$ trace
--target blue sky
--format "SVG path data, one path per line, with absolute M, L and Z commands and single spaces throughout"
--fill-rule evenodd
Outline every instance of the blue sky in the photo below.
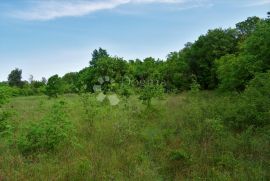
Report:
M 63 75 L 68 72 L 77 71 L 87 66 L 91 56 L 91 52 L 96 48 L 101 47 L 106 49 L 112 55 L 116 55 L 127 59 L 144 58 L 149 56 L 164 59 L 169 52 L 179 50 L 183 47 L 186 42 L 193 42 L 200 35 L 206 33 L 208 29 L 234 27 L 235 23 L 244 20 L 250 16 L 266 17 L 266 12 L 270 10 L 270 0 L 0 0 L 0 81 L 6 80 L 8 75 L 11 70 L 17 67 L 23 70 L 23 79 L 27 80 L 31 73 L 36 80 L 56 74 Z

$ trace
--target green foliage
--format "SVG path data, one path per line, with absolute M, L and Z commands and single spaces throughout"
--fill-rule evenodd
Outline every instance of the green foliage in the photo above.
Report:
M 216 88 L 217 84 L 216 72 L 215 71 L 214 60 L 218 59 L 227 54 L 231 54 L 237 52 L 236 30 L 230 29 L 224 30 L 220 29 L 209 30 L 206 35 L 200 36 L 196 42 L 190 46 L 189 51 L 186 55 L 186 60 L 189 64 L 189 68 L 192 74 L 194 74 L 197 78 L 198 83 L 202 86 L 203 89 L 211 89 Z
M 239 38 L 243 40 L 248 36 L 254 32 L 256 30 L 257 26 L 261 20 L 259 17 L 248 17 L 250 18 L 246 18 L 248 19 L 244 21 L 236 24 L 236 28 L 240 35 L 240 37 Z
M 9 122 L 9 118 L 11 117 L 11 113 L 9 112 L 0 110 L 0 136 L 4 135 L 8 133 L 10 134 L 11 132 L 12 127 Z
M 119 95 L 123 98 L 124 98 L 125 107 L 129 106 L 128 105 L 128 100 L 133 93 L 132 87 L 127 83 L 124 83 L 124 81 L 120 87 L 120 90 L 117 91 Z
M 92 66 L 96 66 L 97 62 L 101 59 L 104 58 L 108 58 L 109 56 L 109 55 L 105 49 L 99 48 L 98 50 L 96 49 L 93 51 L 92 56 L 92 60 L 90 61 L 90 65 Z
M 45 92 L 47 96 L 52 97 L 58 97 L 58 95 L 63 93 L 63 84 L 61 78 L 57 75 L 55 75 L 49 78 L 46 86 L 46 90 Z
M 166 62 L 149 57 L 143 60 L 132 60 L 128 62 L 121 58 L 109 56 L 106 50 L 101 49 L 93 51 L 91 65 L 77 73 L 69 73 L 61 78 L 56 75 L 50 78 L 45 88 L 46 80 L 38 81 L 22 82 L 21 87 L 10 87 L 6 82 L 0 83 L 0 134 L 1 138 L 0 151 L 0 179 L 9 180 L 38 180 L 42 179 L 49 180 L 55 179 L 64 180 L 83 180 L 87 178 L 91 180 L 269 180 L 270 110 L 270 94 L 269 19 L 265 20 L 253 17 L 237 24 L 236 29 L 217 29 L 211 30 L 205 35 L 200 36 L 194 43 L 188 43 L 182 51 L 170 53 Z M 107 77 L 115 82 L 106 82 L 103 86 L 106 92 L 116 91 L 129 102 L 131 109 L 127 109 L 120 106 L 111 107 L 104 104 L 98 104 L 94 95 L 87 92 L 93 92 L 93 86 L 100 83 L 97 79 Z M 70 94 L 65 97 L 68 104 L 64 102 L 53 104 L 58 100 L 48 99 L 42 96 L 12 98 L 7 105 L 9 96 L 28 95 L 36 95 L 44 92 L 53 98 L 62 93 L 80 93 L 79 96 Z M 167 94 L 165 101 L 155 100 L 154 104 L 159 105 L 159 109 L 150 109 L 153 99 L 161 97 L 164 91 L 164 87 L 167 92 L 191 89 L 190 93 L 184 93 L 177 95 Z M 14 109 L 19 112 L 18 116 L 10 118 L 10 108 Z M 69 147 L 75 138 L 80 147 Z M 202 91 L 218 87 L 223 91 Z M 9 139 L 13 141 L 15 137 L 16 144 L 6 144 Z M 146 104 L 148 109 L 144 110 L 139 100 Z M 20 70 L 17 70 L 16 79 L 20 80 Z M 50 106 L 54 105 L 50 113 L 45 114 Z M 138 101 L 132 93 L 141 95 Z M 120 86 L 124 78 L 128 83 Z M 31 156 L 22 158 L 18 152 L 26 156 Z M 29 161 L 32 155 L 37 159 Z M 73 123 L 76 124 L 76 137 Z M 10 137 L 4 136 L 8 132 Z M 164 82 L 164 86 L 160 82 Z
M 173 52 L 168 55 L 166 64 L 162 67 L 162 71 L 163 79 L 166 85 L 165 86 L 165 87 L 167 91 L 180 90 L 185 90 L 189 89 L 190 81 L 189 71 L 188 68 L 188 64 L 185 59 L 186 53 L 187 50 L 188 52 L 188 48 L 186 48 L 179 52 Z
M 190 89 L 191 93 L 195 94 L 199 92 L 201 87 L 199 83 L 197 82 L 195 78 L 193 78 L 192 83 L 190 86 Z
M 245 22 L 243 26 L 252 26 L 248 28 L 252 30 L 247 30 L 249 35 L 241 45 L 240 53 L 238 56 L 234 55 L 227 55 L 216 61 L 217 71 L 218 76 L 220 83 L 219 87 L 224 90 L 234 91 L 235 90 L 239 91 L 243 91 L 250 80 L 254 77 L 256 73 L 260 72 L 264 72 L 270 69 L 270 61 L 269 63 L 270 56 L 269 52 L 270 44 L 269 34 L 270 30 L 270 23 L 266 21 L 262 21 L 256 23 L 250 19 L 251 22 Z M 245 23 L 251 23 L 251 25 L 245 25 Z
M 185 151 L 181 149 L 177 150 L 175 150 L 170 153 L 170 160 L 175 161 L 179 161 L 186 162 L 190 159 L 190 155 Z
M 142 89 L 141 89 L 139 93 L 140 95 L 139 99 L 145 104 L 148 108 L 151 107 L 151 103 L 153 98 L 161 98 L 164 92 L 164 89 L 162 84 L 156 84 L 152 83 L 148 82 L 150 83 L 146 83 Z
M 236 107 L 237 113 L 237 115 L 235 115 L 236 119 L 234 123 L 237 127 L 242 128 L 246 128 L 250 126 L 261 127 L 263 127 L 270 124 L 270 72 L 267 73 L 260 73 L 256 74 L 255 78 L 250 82 L 247 88 L 239 101 L 240 106 L 239 104 L 237 108 Z
M 14 86 L 21 87 L 23 84 L 22 79 L 21 81 L 22 77 L 22 70 L 21 70 L 17 68 L 14 70 L 12 70 L 8 77 L 8 82 L 10 86 Z
M 219 88 L 224 91 L 243 91 L 245 88 L 247 84 L 252 77 L 254 77 L 255 72 L 257 72 L 260 66 L 258 64 L 251 56 L 243 55 L 236 57 L 238 56 L 232 55 L 227 55 L 216 61 L 218 79 L 220 80 Z
M 0 109 L 2 105 L 8 102 L 8 98 L 10 97 L 10 88 L 6 86 L 0 86 Z
M 247 83 L 254 77 L 256 73 L 268 71 L 270 69 L 269 38 L 270 26 L 269 19 L 261 19 L 257 17 L 250 17 L 246 20 L 236 24 L 236 28 L 223 29 L 219 28 L 208 31 L 205 35 L 201 35 L 195 42 L 186 44 L 182 50 L 168 54 L 166 61 L 161 60 L 148 57 L 143 60 L 136 59 L 127 61 L 122 58 L 110 56 L 105 49 L 100 48 L 93 51 L 90 66 L 85 68 L 77 73 L 71 72 L 64 75 L 62 79 L 54 76 L 50 78 L 46 90 L 43 85 L 47 81 L 39 82 L 34 82 L 32 77 L 29 84 L 21 81 L 21 70 L 17 69 L 13 70 L 9 76 L 9 85 L 14 86 L 18 86 L 22 88 L 18 92 L 19 95 L 38 95 L 44 92 L 51 97 L 57 97 L 58 94 L 65 93 L 77 93 L 82 89 L 86 92 L 94 92 L 93 86 L 99 83 L 98 78 L 107 76 L 114 80 L 115 90 L 124 77 L 129 77 L 134 88 L 140 88 L 148 80 L 153 80 L 164 83 L 165 92 L 179 92 L 185 90 L 189 90 L 193 83 L 193 75 L 196 75 L 196 80 L 202 90 L 211 90 L 219 87 L 223 91 L 243 91 L 246 87 Z M 105 88 L 105 92 L 110 91 Z
M 270 50 L 269 52 L 270 44 L 270 21 L 262 21 L 262 22 L 258 24 L 257 28 L 254 31 L 246 40 L 243 44 L 242 47 L 243 54 L 253 57 L 256 62 L 258 62 L 257 65 L 260 70 L 264 72 L 270 69 Z
M 72 72 L 65 74 L 62 78 L 62 79 L 64 86 L 64 93 L 73 93 L 78 92 L 78 90 L 77 86 L 79 77 L 77 72 Z
M 93 126 L 93 124 L 94 118 L 97 113 L 97 109 L 96 107 L 97 105 L 95 97 L 94 98 L 91 94 L 85 93 L 84 93 L 80 95 L 80 99 L 85 113 L 85 120 L 89 122 L 90 124 L 88 125 Z
M 73 127 L 67 116 L 67 115 L 64 109 L 64 103 L 58 103 L 53 106 L 51 112 L 39 122 L 30 124 L 26 130 L 19 136 L 18 141 L 18 148 L 22 154 L 27 155 L 36 153 L 41 152 L 45 152 L 54 151 L 59 145 L 63 145 L 71 142 L 73 138 Z
M 11 88 L 6 86 L 0 86 L 0 136 L 1 136 L 7 133 L 10 133 L 11 127 L 11 126 L 8 120 L 11 116 L 11 113 L 9 111 L 3 110 L 2 106 L 8 102 L 11 94 Z

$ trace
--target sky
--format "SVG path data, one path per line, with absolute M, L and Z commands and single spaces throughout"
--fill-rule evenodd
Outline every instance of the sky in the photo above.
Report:
M 182 49 L 187 42 L 194 42 L 201 35 L 207 33 L 208 29 L 233 27 L 238 22 L 242 21 L 251 16 L 266 17 L 266 13 L 270 10 L 270 0 L 0 0 L 0 81 L 7 81 L 8 74 L 15 68 L 19 68 L 23 70 L 23 79 L 28 80 L 29 76 L 33 75 L 35 80 L 39 80 L 43 77 L 47 78 L 55 74 L 63 75 L 68 72 L 78 71 L 87 66 L 88 66 L 92 51 L 97 48 L 101 47 L 107 50 L 110 55 L 122 57 L 128 60 L 137 58 L 142 59 L 151 56 L 155 58 L 165 59 L 168 53 Z

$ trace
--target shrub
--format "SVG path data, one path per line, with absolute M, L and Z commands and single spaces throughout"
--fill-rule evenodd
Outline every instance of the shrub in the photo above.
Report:
M 1 86 L 0 89 L 0 108 L 3 104 L 7 103 L 9 95 L 10 95 L 10 92 L 9 87 L 5 86 Z
M 66 114 L 64 111 L 63 103 L 59 103 L 54 105 L 50 113 L 44 119 L 37 123 L 32 124 L 27 128 L 26 132 L 22 134 L 19 138 L 18 143 L 18 147 L 21 153 L 25 155 L 38 152 L 47 152 L 55 150 L 60 144 L 66 143 L 71 140 L 72 137 L 73 127 Z
M 95 99 L 91 99 L 91 94 L 85 93 L 81 94 L 80 93 L 80 98 L 85 114 L 85 119 L 89 122 L 92 127 L 94 119 L 94 118 L 97 113 L 96 102 L 96 100 Z
M 247 118 L 251 118 L 249 120 L 247 119 L 246 121 L 248 125 L 260 126 L 264 126 L 269 124 L 270 122 L 270 72 L 267 73 L 258 73 L 253 80 L 252 79 L 248 85 L 248 86 L 243 95 L 244 107 L 242 110 L 244 109 L 245 111 L 244 115 L 245 114 Z
M 140 95 L 139 99 L 143 101 L 142 102 L 146 105 L 148 106 L 146 107 L 151 107 L 151 103 L 153 98 L 158 98 L 162 97 L 163 93 L 164 93 L 164 89 L 162 85 L 160 84 L 147 83 L 141 90 L 140 93 Z
M 191 84 L 190 87 L 191 93 L 195 94 L 199 92 L 201 87 L 200 84 L 195 80 L 197 79 L 193 79 Z
M 5 86 L 1 86 L 0 89 L 0 135 L 3 134 L 7 133 L 10 129 L 11 127 L 8 123 L 8 118 L 10 117 L 10 113 L 6 111 L 3 111 L 1 108 L 4 104 L 8 102 L 8 99 L 10 95 L 10 91 L 9 87 Z
M 58 75 L 55 75 L 51 77 L 48 80 L 48 82 L 46 88 L 45 94 L 49 96 L 50 97 L 56 97 L 54 98 L 58 97 L 58 95 L 63 93 L 64 89 L 63 83 L 61 79 Z
M 3 111 L 3 113 L 1 110 L 0 115 L 0 135 L 4 134 L 9 133 L 9 132 L 11 128 L 11 126 L 8 122 L 8 118 L 10 117 L 10 113 L 8 112 Z
M 270 91 L 269 93 L 270 87 L 270 72 L 266 73 L 258 73 L 253 80 L 251 80 L 247 87 L 247 88 L 239 98 L 240 99 L 229 108 L 226 108 L 233 110 L 228 114 L 224 114 L 224 120 L 229 122 L 231 126 L 237 129 L 245 129 L 251 126 L 260 127 L 264 126 L 269 125 L 270 121 Z
M 124 97 L 125 105 L 126 108 L 127 106 L 129 97 L 132 95 L 132 88 L 130 86 L 126 85 L 122 85 L 119 92 L 122 97 Z

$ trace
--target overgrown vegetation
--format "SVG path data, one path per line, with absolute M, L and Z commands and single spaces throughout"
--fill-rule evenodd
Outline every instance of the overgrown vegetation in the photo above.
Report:
M 39 122 L 30 124 L 24 132 L 19 136 L 18 143 L 18 148 L 21 153 L 25 155 L 35 153 L 54 151 L 61 143 L 63 145 L 72 143 L 72 138 L 73 140 L 72 134 L 73 130 L 72 123 L 68 119 L 64 107 L 65 102 L 60 102 L 60 103 L 53 105 L 51 112 Z
M 105 49 L 94 50 L 89 66 L 77 73 L 69 73 L 62 77 L 55 75 L 46 80 L 34 81 L 32 76 L 30 82 L 23 82 L 21 78 L 22 70 L 16 69 L 10 73 L 8 83 L 0 83 L 0 180 L 148 180 L 270 180 L 270 174 L 270 76 L 270 20 L 253 17 L 237 24 L 235 28 L 209 30 L 208 34 L 200 36 L 194 43 L 187 43 L 184 49 L 169 54 L 166 62 L 149 57 L 143 61 L 137 60 L 126 61 L 121 58 L 110 56 Z M 112 95 L 117 99 L 117 93 L 121 99 L 118 105 L 118 100 L 114 100 L 116 104 L 109 104 Z M 30 97 L 16 97 L 20 95 L 37 95 Z M 102 90 L 95 92 L 96 87 L 101 86 Z M 102 93 L 102 101 L 97 97 Z M 11 111 L 18 113 L 11 116 Z

